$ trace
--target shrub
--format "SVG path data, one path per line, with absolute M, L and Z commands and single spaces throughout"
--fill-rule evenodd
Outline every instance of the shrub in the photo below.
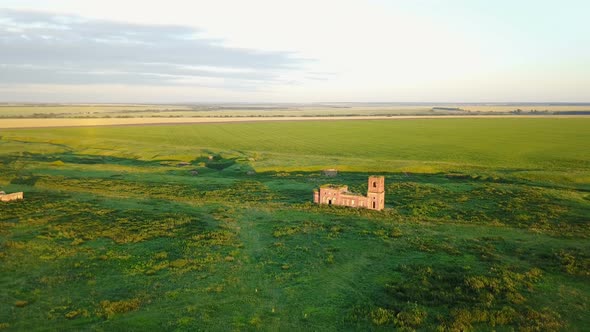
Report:
M 262 319 L 258 316 L 254 316 L 249 322 L 251 325 L 257 328 L 259 328 L 262 324 Z
M 555 255 L 561 266 L 562 270 L 571 275 L 586 276 L 590 276 L 590 260 L 588 256 L 576 251 L 572 250 L 563 250 L 563 249 L 558 252 Z
M 80 244 L 84 243 L 84 240 L 79 238 L 75 238 L 70 244 L 70 245 L 75 246 L 79 245 Z
M 186 266 L 190 261 L 186 259 L 178 259 L 169 263 L 169 266 L 173 268 L 181 268 Z
M 326 263 L 330 264 L 334 264 L 335 262 L 334 256 L 333 254 L 329 254 L 326 259 Z
M 501 266 L 494 266 L 484 273 L 477 273 L 471 269 L 446 267 L 438 268 L 427 266 L 402 266 L 401 271 L 406 275 L 405 279 L 393 281 L 386 286 L 386 291 L 389 295 L 390 307 L 394 308 L 401 302 L 417 301 L 418 304 L 436 306 L 444 305 L 450 309 L 448 313 L 439 315 L 439 330 L 472 330 L 474 324 L 482 323 L 494 326 L 510 326 L 527 327 L 533 323 L 527 322 L 527 316 L 536 317 L 551 329 L 561 324 L 559 316 L 551 312 L 537 311 L 527 306 L 527 296 L 541 279 L 542 271 L 536 268 L 523 272 L 515 271 L 515 267 Z M 419 328 L 427 318 L 427 312 L 416 305 L 395 314 L 395 325 L 404 328 Z M 382 323 L 388 319 L 384 312 L 376 311 L 369 314 L 372 321 Z
M 141 301 L 136 298 L 133 299 L 117 301 L 113 301 L 105 300 L 100 302 L 100 308 L 97 316 L 103 317 L 109 319 L 118 314 L 134 311 L 139 309 Z
M 400 312 L 396 315 L 396 320 L 395 322 L 397 326 L 402 327 L 408 327 L 415 328 L 419 327 L 423 323 L 427 316 L 427 312 L 416 304 L 414 304 L 410 309 L 404 310 Z
M 380 308 L 375 309 L 370 312 L 370 317 L 372 322 L 377 325 L 385 325 L 393 323 L 395 320 L 395 312 L 389 309 L 387 309 L 379 307 Z
M 28 301 L 22 300 L 18 300 L 15 302 L 15 306 L 21 308 L 26 306 L 30 303 Z
M 88 311 L 86 310 L 78 309 L 69 312 L 65 314 L 65 318 L 69 319 L 73 319 L 81 315 L 85 317 L 89 316 L 88 315 Z
M 168 253 L 166 252 L 159 252 L 154 255 L 154 259 L 164 259 L 168 258 Z

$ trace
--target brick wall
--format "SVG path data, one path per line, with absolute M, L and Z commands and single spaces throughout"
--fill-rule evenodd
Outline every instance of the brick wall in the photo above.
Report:
M 0 195 L 0 201 L 5 202 L 17 200 L 25 198 L 23 192 L 16 192 L 18 193 L 6 194 Z
M 385 208 L 384 199 L 384 177 L 380 176 L 371 176 L 369 179 L 367 196 L 354 195 L 348 192 L 348 186 L 324 186 L 319 188 L 319 190 L 314 190 L 314 203 L 321 204 L 345 206 L 356 207 L 377 210 L 381 210 Z

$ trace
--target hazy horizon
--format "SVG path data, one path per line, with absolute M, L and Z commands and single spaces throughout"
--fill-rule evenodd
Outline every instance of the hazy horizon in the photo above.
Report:
M 513 102 L 461 102 L 445 101 L 441 102 L 433 101 L 410 101 L 404 102 L 372 101 L 328 101 L 306 102 L 276 102 L 238 101 L 228 102 L 218 101 L 156 102 L 148 103 L 139 101 L 119 102 L 46 102 L 42 101 L 38 102 L 16 101 L 0 101 L 0 105 L 96 105 L 177 105 L 179 106 L 184 105 L 188 106 L 193 105 L 211 105 L 215 106 L 232 105 L 256 105 L 260 106 L 273 105 L 298 106 L 326 106 L 349 105 L 360 106 L 364 105 L 401 106 L 409 105 L 424 106 L 449 105 L 463 105 L 518 106 L 520 105 L 533 106 L 537 105 L 542 106 L 565 106 L 569 105 L 573 106 L 578 105 L 584 106 L 589 105 L 590 107 L 590 102 L 542 102 L 544 101 L 536 102 L 519 101 Z

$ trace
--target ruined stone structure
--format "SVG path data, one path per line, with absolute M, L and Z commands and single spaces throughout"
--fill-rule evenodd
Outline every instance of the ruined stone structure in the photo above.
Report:
M 16 200 L 20 200 L 24 198 L 24 196 L 23 192 L 19 192 L 8 194 L 7 195 L 4 191 L 0 191 L 0 202 L 7 202 Z
M 385 191 L 384 186 L 384 176 L 370 176 L 368 180 L 368 189 L 367 196 L 362 196 L 351 193 L 348 190 L 348 186 L 344 185 L 324 185 L 319 188 L 319 190 L 314 190 L 314 203 L 323 204 L 345 206 L 364 208 L 374 210 L 383 210 L 385 205 L 384 204 Z
M 323 170 L 322 171 L 322 175 L 328 177 L 336 177 L 338 173 L 337 169 L 325 169 Z

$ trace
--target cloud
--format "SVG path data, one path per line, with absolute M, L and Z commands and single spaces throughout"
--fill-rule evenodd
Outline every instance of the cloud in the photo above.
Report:
M 238 89 L 263 87 L 280 81 L 284 73 L 300 71 L 305 61 L 288 52 L 266 52 L 249 49 L 225 47 L 221 41 L 201 37 L 199 30 L 184 26 L 136 24 L 84 18 L 79 16 L 32 11 L 0 9 L 0 81 L 5 84 L 91 84 L 190 85 Z

